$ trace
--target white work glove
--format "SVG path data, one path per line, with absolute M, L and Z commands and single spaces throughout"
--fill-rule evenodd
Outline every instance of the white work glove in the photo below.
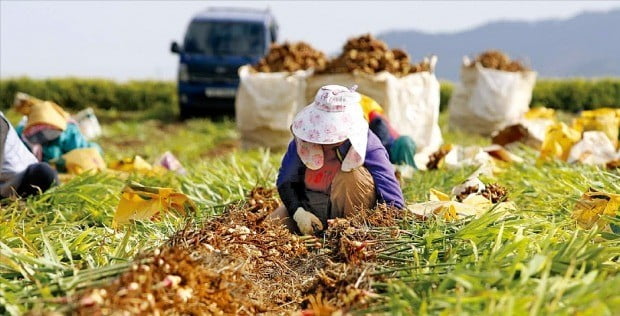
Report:
M 296 223 L 302 234 L 306 235 L 310 235 L 317 231 L 322 230 L 323 226 L 319 218 L 310 212 L 307 211 L 301 207 L 298 207 L 293 217 Z

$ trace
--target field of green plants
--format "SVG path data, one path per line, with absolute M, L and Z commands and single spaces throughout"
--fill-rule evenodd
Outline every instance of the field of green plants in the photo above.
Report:
M 620 235 L 602 231 L 598 226 L 588 231 L 578 228 L 571 216 L 575 203 L 588 188 L 620 194 L 620 173 L 616 170 L 556 162 L 536 166 L 537 152 L 522 147 L 517 153 L 525 158 L 525 162 L 507 166 L 487 182 L 497 182 L 509 190 L 508 198 L 516 204 L 517 210 L 489 209 L 483 216 L 452 221 L 431 218 L 424 222 L 405 215 L 386 227 L 356 226 L 357 231 L 338 234 L 376 244 L 367 260 L 342 260 L 347 270 L 339 278 L 318 273 L 319 284 L 311 291 L 303 290 L 300 297 L 289 297 L 291 308 L 275 309 L 268 304 L 262 309 L 243 309 L 247 301 L 232 311 L 214 303 L 203 306 L 227 313 L 250 314 L 258 311 L 277 314 L 302 310 L 304 315 L 326 315 L 340 309 L 345 312 L 402 315 L 408 314 L 477 315 L 617 315 L 620 308 Z M 0 210 L 0 313 L 18 315 L 29 312 L 34 315 L 46 311 L 84 314 L 92 304 L 83 293 L 112 284 L 123 285 L 123 272 L 155 268 L 136 266 L 159 252 L 180 231 L 202 227 L 232 207 L 242 208 L 247 204 L 249 192 L 256 187 L 273 188 L 282 152 L 240 151 L 232 119 L 196 119 L 183 122 L 169 122 L 149 119 L 149 115 L 134 114 L 133 120 L 121 119 L 131 115 L 110 111 L 98 111 L 105 133 L 99 140 L 108 161 L 138 154 L 149 160 L 169 149 L 177 156 L 188 171 L 187 175 L 146 176 L 137 173 L 121 176 L 116 173 L 82 174 L 39 196 L 24 200 L 4 201 Z M 188 195 L 198 208 L 186 217 L 170 212 L 157 221 L 138 222 L 116 230 L 112 228 L 112 220 L 123 186 L 132 181 L 149 186 L 171 187 Z M 474 169 L 466 169 L 422 171 L 405 180 L 403 189 L 408 203 L 427 201 L 430 188 L 446 192 L 464 180 Z M 442 127 L 447 144 L 488 144 L 489 139 L 448 131 L 443 114 Z M 138 311 L 153 313 L 166 296 L 148 286 L 154 292 L 137 300 Z M 220 292 L 198 292 L 194 288 L 193 296 L 199 296 L 198 306 Z M 311 261 L 312 256 L 326 256 L 319 250 L 311 250 L 298 258 Z M 318 248 L 330 248 L 329 232 Z M 280 286 L 266 276 L 257 283 Z M 236 293 L 235 282 L 229 283 L 230 293 Z M 107 308 L 127 306 L 116 301 Z M 10 118 L 17 120 L 15 113 L 8 112 Z M 135 282 L 155 283 L 150 279 Z M 329 288 L 325 280 L 334 280 Z M 94 303 L 108 304 L 108 299 Z M 111 313 L 104 308 L 97 313 Z

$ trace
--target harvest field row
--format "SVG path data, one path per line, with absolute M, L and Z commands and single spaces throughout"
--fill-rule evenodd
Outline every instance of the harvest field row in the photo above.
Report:
M 169 173 L 163 176 L 108 173 L 80 175 L 38 197 L 3 204 L 0 213 L 0 245 L 3 257 L 0 261 L 0 313 L 21 314 L 29 310 L 87 313 L 106 312 L 116 308 L 153 313 L 178 313 L 207 308 L 212 312 L 251 314 L 259 311 L 277 313 L 303 310 L 308 314 L 329 314 L 337 310 L 388 314 L 502 315 L 615 315 L 620 308 L 620 235 L 599 229 L 583 230 L 570 217 L 576 201 L 590 188 L 620 195 L 620 174 L 615 170 L 556 162 L 536 165 L 537 152 L 521 146 L 516 153 L 525 158 L 524 163 L 505 165 L 493 177 L 482 179 L 486 183 L 498 183 L 508 189 L 508 199 L 516 204 L 516 210 L 492 208 L 479 217 L 448 221 L 436 217 L 423 221 L 410 216 L 387 213 L 372 223 L 359 222 L 341 223 L 329 228 L 324 239 L 312 240 L 295 237 L 270 224 L 261 223 L 261 217 L 276 204 L 268 188 L 273 188 L 282 153 L 265 151 L 240 151 L 233 123 L 227 119 L 215 122 L 203 118 L 177 123 L 138 119 L 134 121 L 108 119 L 104 125 L 105 135 L 99 140 L 109 161 L 139 154 L 148 160 L 170 149 L 189 171 L 185 176 Z M 121 190 L 131 180 L 147 186 L 171 187 L 188 195 L 198 208 L 186 218 L 170 212 L 157 221 L 144 221 L 116 230 L 110 228 Z M 403 190 L 408 203 L 428 201 L 430 188 L 448 192 L 475 170 L 472 166 L 458 169 L 417 172 L 404 182 Z M 448 131 L 443 115 L 440 120 L 446 143 L 488 145 L 488 139 Z M 272 238 L 271 248 L 282 252 L 278 261 L 265 253 L 257 256 L 247 244 Z M 168 268 L 157 262 L 175 258 L 179 264 Z M 266 188 L 251 196 L 252 188 Z M 221 231 L 222 235 L 210 236 L 212 231 Z M 343 250 L 342 245 L 357 246 Z

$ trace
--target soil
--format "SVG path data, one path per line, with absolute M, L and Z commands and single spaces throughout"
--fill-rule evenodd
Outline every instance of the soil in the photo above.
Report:
M 200 158 L 212 158 L 217 157 L 231 153 L 240 148 L 240 140 L 225 140 L 220 143 L 215 147 L 208 150 L 200 154 Z
M 486 185 L 485 189 L 479 193 L 481 195 L 489 200 L 493 203 L 503 202 L 508 200 L 507 196 L 509 191 L 503 186 L 496 183 Z M 468 187 L 456 197 L 457 201 L 461 202 L 471 194 L 477 193 L 477 187 Z

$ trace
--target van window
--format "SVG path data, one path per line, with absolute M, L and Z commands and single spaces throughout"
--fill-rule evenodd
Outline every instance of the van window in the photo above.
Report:
M 259 23 L 235 22 L 220 22 L 198 21 L 191 23 L 186 34 L 184 46 L 184 51 L 190 53 L 196 53 L 214 56 L 228 55 L 243 56 L 260 56 L 264 54 L 265 48 L 265 41 L 264 26 Z

